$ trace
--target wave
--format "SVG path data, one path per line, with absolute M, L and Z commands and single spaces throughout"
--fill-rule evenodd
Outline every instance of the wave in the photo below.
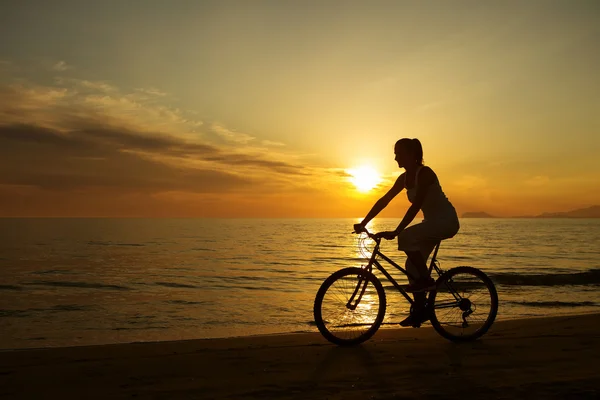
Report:
M 594 269 L 583 272 L 550 274 L 530 274 L 508 273 L 488 273 L 488 275 L 496 285 L 513 286 L 542 286 L 589 285 L 600 285 L 600 269 Z M 461 281 L 452 283 L 456 290 L 458 284 L 462 290 L 479 288 L 483 288 L 484 284 L 479 281 Z M 384 285 L 384 289 L 396 289 L 391 285 Z M 404 279 L 398 280 L 398 282 L 401 286 L 405 286 Z
M 198 305 L 211 303 L 208 301 L 196 301 L 176 300 L 168 300 L 165 302 L 170 304 L 185 305 Z
M 345 248 L 350 247 L 346 245 L 330 244 L 319 244 L 314 246 L 314 247 L 319 248 Z
M 193 289 L 198 288 L 198 286 L 186 284 L 182 284 L 173 282 L 155 282 L 156 285 L 168 287 L 177 288 L 189 288 Z
M 548 286 L 571 285 L 600 285 L 600 269 L 592 269 L 584 272 L 549 274 L 530 274 L 508 273 L 492 273 L 488 275 L 496 284 L 512 286 Z
M 229 276 L 225 276 L 217 277 L 219 281 L 231 283 L 243 282 L 248 281 L 272 281 L 273 279 L 272 277 L 264 276 L 245 276 L 241 275 L 243 276 L 234 276 L 236 277 Z M 281 278 L 277 278 L 277 280 L 279 279 Z M 289 272 L 286 273 L 289 274 Z
M 24 283 L 27 285 L 41 286 L 64 287 L 80 288 L 91 289 L 100 289 L 123 290 L 130 290 L 130 288 L 123 286 L 108 284 L 97 283 L 89 282 L 80 282 L 58 281 L 36 281 Z
M 40 308 L 18 309 L 0 309 L 0 317 L 9 317 L 18 318 L 29 317 L 33 314 L 40 313 L 49 313 L 63 312 L 82 311 L 86 311 L 90 309 L 90 306 L 80 305 L 67 304 L 65 305 L 58 305 L 48 308 Z
M 30 315 L 29 314 L 28 310 L 6 310 L 0 309 L 0 318 L 5 317 L 12 317 L 14 318 L 27 317 Z
M 168 326 L 143 326 L 141 327 L 119 327 L 111 328 L 112 331 L 121 331 L 140 330 L 161 330 L 166 329 L 164 330 L 171 328 Z
M 542 301 L 538 302 L 534 301 L 513 301 L 509 303 L 515 304 L 532 307 L 538 307 L 542 308 L 547 307 L 577 307 L 596 306 L 597 303 L 589 301 L 574 302 L 562 301 Z
M 237 286 L 239 287 L 235 287 L 235 289 L 243 289 L 250 290 L 269 291 L 274 291 L 279 290 L 283 292 L 286 292 L 286 290 L 276 289 L 272 287 L 266 286 Z M 287 290 L 290 291 L 294 291 L 292 290 Z
M 51 269 L 49 270 L 35 271 L 30 274 L 37 275 L 43 275 L 62 274 L 73 274 L 76 272 L 67 270 L 61 269 Z
M 0 285 L 0 290 L 21 290 L 23 289 L 19 286 L 13 285 Z
M 140 247 L 144 247 L 145 245 L 146 244 L 132 243 L 117 243 L 102 241 L 88 241 L 88 245 L 109 246 L 121 246 Z

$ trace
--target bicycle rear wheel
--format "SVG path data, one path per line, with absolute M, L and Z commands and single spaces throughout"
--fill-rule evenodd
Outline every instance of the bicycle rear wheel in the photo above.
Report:
M 436 331 L 444 337 L 452 341 L 469 341 L 477 339 L 487 332 L 493 323 L 497 314 L 498 306 L 498 297 L 496 289 L 490 278 L 484 272 L 472 267 L 461 266 L 452 269 L 443 274 L 436 282 L 436 291 L 430 294 L 429 303 L 432 307 L 431 322 Z
M 317 327 L 323 336 L 331 342 L 340 345 L 356 345 L 369 339 L 379 328 L 383 320 L 386 309 L 386 298 L 382 284 L 372 273 L 360 268 L 347 268 L 335 272 L 324 281 L 317 293 L 314 304 L 314 316 Z

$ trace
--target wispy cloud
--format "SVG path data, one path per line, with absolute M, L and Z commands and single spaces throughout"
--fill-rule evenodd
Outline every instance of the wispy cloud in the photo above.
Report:
M 137 133 L 98 128 L 94 130 L 82 130 L 66 133 L 47 128 L 43 128 L 32 125 L 0 125 L 0 183 L 5 184 L 34 186 L 51 190 L 68 190 L 101 187 L 119 188 L 128 191 L 143 191 L 158 192 L 168 190 L 184 190 L 192 192 L 210 192 L 231 190 L 252 183 L 252 179 L 247 178 L 242 175 L 215 169 L 183 168 L 141 156 L 134 150 L 140 150 L 162 154 L 166 153 L 190 152 L 199 157 L 208 154 L 218 154 L 218 150 L 212 146 L 199 144 L 187 144 L 167 137 L 138 135 Z
M 136 91 L 142 93 L 150 95 L 150 96 L 163 97 L 168 95 L 167 93 L 155 88 L 136 88 Z
M 247 144 L 256 138 L 251 135 L 239 132 L 236 132 L 221 125 L 222 124 L 213 123 L 211 126 L 211 130 L 221 137 L 227 141 L 235 143 L 243 144 Z
M 119 212 L 124 215 L 153 214 L 145 206 L 159 209 L 184 201 L 188 209 L 201 208 L 191 213 L 203 215 L 202 208 L 218 197 L 233 207 L 243 207 L 248 198 L 289 197 L 288 201 L 303 204 L 299 196 L 320 193 L 336 193 L 349 185 L 337 169 L 321 167 L 307 160 L 312 158 L 287 148 L 284 143 L 263 139 L 259 136 L 241 132 L 221 122 L 199 120 L 195 112 L 171 106 L 178 103 L 173 96 L 156 88 L 137 88 L 131 91 L 124 91 L 112 82 L 74 78 L 67 75 L 70 65 L 57 63 L 63 73 L 50 84 L 41 84 L 25 78 L 10 76 L 20 71 L 7 62 L 6 79 L 0 82 L 0 208 L 3 213 L 33 214 L 48 215 L 57 210 L 77 209 L 80 214 L 89 215 L 89 210 L 103 210 L 101 214 L 116 215 L 120 205 L 129 204 Z M 138 209 L 132 199 L 140 200 L 141 195 L 145 199 Z
M 68 70 L 73 69 L 73 67 L 69 65 L 64 61 L 57 61 L 52 67 L 52 68 L 54 71 L 63 72 Z
M 281 147 L 285 146 L 285 143 L 273 141 L 268 140 L 264 140 L 260 143 L 262 143 L 262 145 L 270 147 Z
M 98 125 L 143 132 L 152 131 L 183 135 L 193 130 L 202 123 L 189 118 L 183 111 L 157 104 L 147 93 L 124 93 L 108 82 L 63 78 L 58 78 L 55 85 L 38 85 L 21 80 L 0 87 L 0 116 L 3 124 L 22 123 L 27 124 L 35 121 L 36 125 L 66 130 Z
M 82 79 L 56 77 L 56 83 L 68 86 L 72 89 L 79 92 L 88 90 L 92 92 L 96 92 L 108 94 L 109 93 L 114 93 L 119 92 L 117 88 L 107 82 L 101 81 L 93 81 Z
M 72 190 L 97 187 L 110 187 L 130 191 L 186 191 L 192 193 L 212 193 L 245 190 L 251 186 L 265 188 L 295 182 L 287 176 L 310 176 L 316 169 L 302 164 L 295 156 L 275 153 L 248 144 L 256 140 L 253 136 L 237 132 L 220 124 L 212 123 L 206 133 L 201 130 L 203 122 L 189 118 L 184 111 L 147 101 L 149 97 L 161 97 L 167 95 L 155 89 L 137 90 L 132 93 L 123 93 L 111 83 L 67 78 L 61 78 L 52 86 L 37 85 L 23 80 L 0 87 L 0 185 L 32 186 L 47 190 Z M 226 139 L 225 143 L 210 143 L 206 139 L 208 131 Z

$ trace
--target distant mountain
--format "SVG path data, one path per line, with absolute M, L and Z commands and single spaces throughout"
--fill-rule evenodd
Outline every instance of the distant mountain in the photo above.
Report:
M 600 218 L 600 205 L 596 205 L 586 208 L 578 209 L 566 212 L 558 212 L 550 213 L 546 212 L 539 215 L 535 216 L 535 218 Z
M 537 215 L 525 215 L 510 217 L 513 218 L 600 218 L 600 205 L 595 205 L 590 207 L 573 210 L 565 212 L 547 212 Z M 494 216 L 482 211 L 478 212 L 466 212 L 462 214 L 461 218 L 502 218 L 500 217 Z
M 464 212 L 461 217 L 464 218 L 498 218 L 485 212 Z

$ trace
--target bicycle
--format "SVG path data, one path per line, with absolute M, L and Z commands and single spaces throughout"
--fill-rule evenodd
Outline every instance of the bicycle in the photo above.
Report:
M 332 274 L 324 281 L 316 294 L 313 311 L 316 324 L 322 335 L 332 343 L 344 346 L 359 344 L 371 338 L 382 324 L 386 310 L 386 295 L 383 285 L 373 272 L 373 265 L 383 274 L 411 305 L 410 312 L 414 311 L 415 303 L 404 288 L 392 277 L 378 260 L 383 259 L 408 277 L 412 277 L 409 273 L 380 251 L 381 239 L 370 233 L 365 229 L 366 237 L 359 238 L 359 246 L 364 246 L 364 241 L 368 238 L 376 241 L 367 266 L 344 268 Z M 498 295 L 494 284 L 488 276 L 479 269 L 468 266 L 459 266 L 446 271 L 442 270 L 436 258 L 441 242 L 436 243 L 429 267 L 429 273 L 435 270 L 438 276 L 435 289 L 429 292 L 426 298 L 425 313 L 435 330 L 443 337 L 452 341 L 461 342 L 475 340 L 485 334 L 494 322 L 498 308 Z M 466 330 L 473 327 L 477 328 L 469 334 Z M 481 293 L 477 295 L 477 289 L 483 289 Z M 421 327 L 419 322 L 412 327 Z M 474 293 L 478 296 L 471 298 Z

